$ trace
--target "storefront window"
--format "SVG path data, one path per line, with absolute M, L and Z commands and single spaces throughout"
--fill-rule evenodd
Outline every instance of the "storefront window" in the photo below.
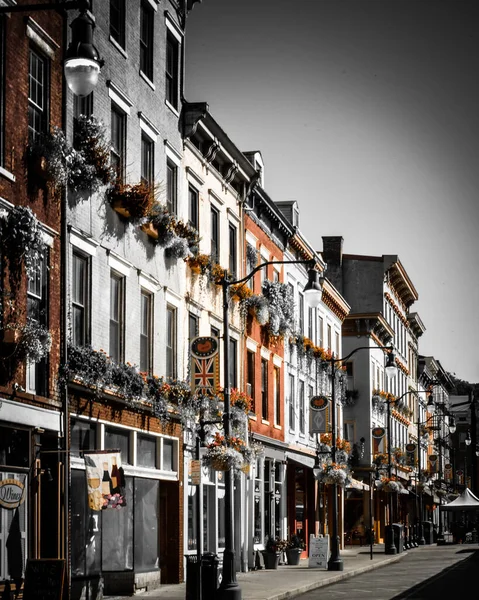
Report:
M 126 476 L 126 506 L 118 510 L 102 510 L 102 567 L 104 571 L 124 571 L 133 569 L 133 505 L 134 501 L 133 490 L 133 478 Z
M 135 507 L 134 511 L 135 519 L 134 527 L 135 549 L 135 571 L 149 571 L 159 569 L 159 534 L 158 530 L 159 512 L 159 481 L 150 479 L 135 478 Z
M 26 529 L 27 517 L 27 502 L 23 502 L 19 507 L 14 510 L 8 510 L 0 508 L 0 579 L 21 579 L 24 575 L 25 563 L 27 556 L 27 533 Z M 21 481 L 28 490 L 28 479 L 27 475 L 21 475 L 5 471 L 0 473 L 0 481 L 4 479 L 16 479 Z
M 156 468 L 156 449 L 157 441 L 155 437 L 142 435 L 139 434 L 137 437 L 137 462 L 138 466 Z
M 174 440 L 164 438 L 162 442 L 163 448 L 163 452 L 162 469 L 166 471 L 176 471 L 175 465 L 174 452 L 175 444 Z
M 197 521 L 196 516 L 197 512 L 196 508 L 196 504 L 198 500 L 198 486 L 194 486 L 190 484 L 188 486 L 188 542 L 187 546 L 188 550 L 197 550 Z
M 72 470 L 71 477 L 72 488 L 76 492 L 71 494 L 71 525 L 72 529 L 71 546 L 72 576 L 85 576 L 99 574 L 101 570 L 101 538 L 100 525 L 101 513 L 97 511 L 91 511 L 88 507 L 85 471 Z
M 29 434 L 28 430 L 0 426 L 0 465 L 5 465 L 17 467 L 29 467 Z
M 96 449 L 96 425 L 87 421 L 73 419 L 71 423 L 71 454 L 78 457 L 82 451 L 91 450 Z
M 129 464 L 130 462 L 129 458 L 130 454 L 129 450 L 130 448 L 130 436 L 129 432 L 120 430 L 119 429 L 107 427 L 105 430 L 105 449 L 119 449 L 121 453 L 121 459 L 122 463 Z

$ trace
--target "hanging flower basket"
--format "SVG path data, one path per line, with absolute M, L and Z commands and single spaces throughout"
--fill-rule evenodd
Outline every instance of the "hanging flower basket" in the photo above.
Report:
M 334 484 L 342 486 L 346 485 L 350 480 L 350 476 L 345 465 L 343 465 L 336 463 L 331 463 L 329 464 L 323 465 L 323 469 L 320 473 L 318 479 L 325 484 L 333 485 Z
M 125 218 L 134 221 L 138 221 L 147 216 L 150 212 L 153 204 L 154 196 L 154 191 L 153 187 L 143 181 L 134 185 L 118 182 L 108 190 L 107 195 L 108 199 L 113 210 Z
M 152 222 L 148 222 L 146 223 L 141 225 L 141 230 L 154 240 L 158 240 L 159 234 L 158 229 L 154 226 Z
M 215 446 L 211 448 L 208 448 L 206 452 L 203 456 L 203 464 L 206 466 L 218 471 L 228 471 L 232 469 L 240 469 L 244 466 L 242 455 L 235 449 L 224 446 Z

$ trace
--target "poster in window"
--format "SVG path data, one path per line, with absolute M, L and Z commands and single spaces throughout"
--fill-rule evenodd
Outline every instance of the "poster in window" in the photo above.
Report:
M 119 450 L 107 450 L 103 451 L 95 450 L 93 451 L 84 452 L 84 456 L 87 485 L 88 503 L 91 510 L 98 511 L 106 509 L 120 509 L 126 505 L 125 492 L 125 478 L 121 460 L 121 454 Z

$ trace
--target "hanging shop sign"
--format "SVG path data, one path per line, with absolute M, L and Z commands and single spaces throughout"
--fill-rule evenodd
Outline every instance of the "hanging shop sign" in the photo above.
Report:
M 385 428 L 381 427 L 375 427 L 374 429 L 373 427 L 371 434 L 373 438 L 377 439 L 381 439 L 384 437 L 385 433 Z
M 218 351 L 218 339 L 214 337 L 208 336 L 200 336 L 194 338 L 191 342 L 190 348 L 192 356 L 199 358 L 208 358 L 214 356 Z
M 193 459 L 190 462 L 190 467 L 191 485 L 200 485 L 201 481 L 202 469 L 202 465 L 201 460 Z
M 119 450 L 92 451 L 84 451 L 85 470 L 86 474 L 88 499 L 89 508 L 94 511 L 100 511 L 106 509 L 115 508 L 120 509 L 126 505 L 125 494 L 125 489 L 126 483 L 121 461 L 121 454 Z
M 325 396 L 319 395 L 321 396 L 314 396 L 310 398 L 310 408 L 313 410 L 321 411 L 326 409 L 329 403 L 329 399 Z
M 23 483 L 15 479 L 6 479 L 1 481 L 0 482 L 0 506 L 9 510 L 18 508 L 25 500 L 25 487 Z
M 414 453 L 416 449 L 416 444 L 412 443 L 409 443 L 405 445 L 406 452 L 410 453 Z
M 434 464 L 435 463 L 437 462 L 438 458 L 438 456 L 434 454 L 432 454 L 428 457 L 430 462 Z

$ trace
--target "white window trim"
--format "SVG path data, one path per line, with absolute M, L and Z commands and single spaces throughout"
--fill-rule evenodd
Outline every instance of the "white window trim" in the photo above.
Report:
M 186 169 L 186 173 L 188 181 L 192 182 L 195 187 L 200 186 L 204 186 L 205 182 L 191 167 L 187 166 Z
M 208 191 L 208 193 L 210 197 L 210 201 L 213 200 L 221 206 L 222 206 L 226 203 L 225 202 L 213 189 L 209 188 Z
M 257 247 L 258 238 L 257 238 L 252 234 L 248 231 L 246 231 L 246 241 L 255 248 Z
M 177 40 L 180 45 L 183 41 L 183 33 L 182 31 L 170 15 L 168 11 L 165 11 L 165 23 L 167 28 Z
M 138 273 L 139 283 L 140 287 L 152 293 L 157 293 L 160 288 L 160 284 L 157 280 L 150 276 L 144 273 L 140 272 Z
M 261 347 L 261 349 L 260 353 L 262 358 L 269 361 L 272 353 L 267 349 L 263 347 Z
M 131 113 L 131 107 L 133 106 L 133 102 L 110 80 L 107 81 L 108 93 L 110 99 L 114 101 L 118 106 L 121 110 L 129 116 Z
M 91 256 L 96 256 L 96 252 L 99 245 L 99 243 L 92 239 L 84 236 L 79 232 L 72 229 L 70 232 L 70 242 L 72 246 L 77 248 L 87 254 Z
M 152 141 L 156 143 L 158 136 L 160 132 L 146 116 L 140 111 L 138 113 L 140 128 Z
M 130 276 L 130 272 L 133 267 L 133 265 L 118 255 L 114 255 L 111 251 L 109 251 L 108 258 L 108 265 L 114 270 L 126 277 Z
M 249 338 L 246 341 L 246 349 L 250 351 L 256 353 L 259 345 L 257 342 Z
M 180 167 L 181 165 L 182 156 L 180 152 L 175 149 L 170 142 L 166 139 L 164 141 L 165 149 L 165 153 L 168 159 L 170 159 L 176 166 Z
M 273 363 L 275 367 L 281 368 L 283 364 L 283 359 L 279 356 L 275 354 L 273 354 Z
M 38 48 L 48 56 L 48 58 L 53 60 L 55 57 L 55 52 L 61 47 L 48 34 L 44 29 L 39 26 L 37 22 L 30 17 L 27 17 L 26 32 L 26 36 L 36 44 Z

